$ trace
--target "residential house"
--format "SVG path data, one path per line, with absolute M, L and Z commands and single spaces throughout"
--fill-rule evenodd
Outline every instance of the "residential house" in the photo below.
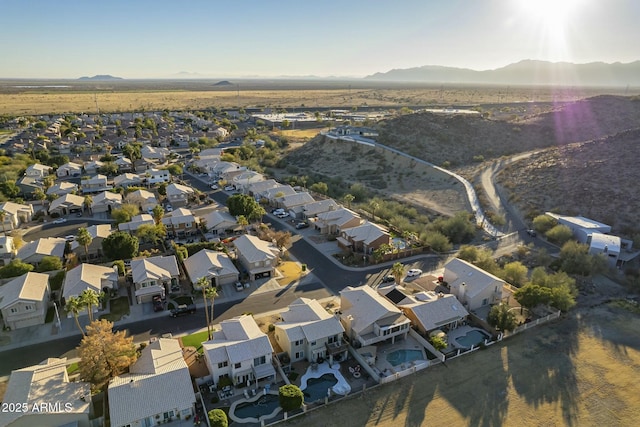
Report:
M 259 182 L 264 180 L 264 175 L 254 171 L 247 170 L 233 177 L 229 184 L 234 186 L 237 189 L 245 193 L 247 192 L 249 187 L 251 183 Z
M 166 227 L 168 237 L 176 237 L 181 238 L 197 234 L 199 225 L 199 219 L 195 217 L 189 209 L 183 208 L 179 208 L 165 214 L 162 219 L 162 222 Z
M 126 203 L 135 205 L 139 208 L 141 212 L 151 212 L 154 207 L 158 205 L 158 202 L 153 192 L 141 189 L 132 192 L 126 195 L 125 198 Z
M 276 373 L 272 363 L 273 349 L 266 334 L 260 330 L 253 317 L 247 314 L 220 322 L 220 330 L 213 332 L 213 339 L 203 343 L 205 362 L 216 386 L 222 378 L 230 378 L 234 385 L 244 384 L 250 381 L 255 384 L 262 379 L 274 380 Z
M 141 149 L 141 157 L 145 159 L 155 160 L 158 163 L 164 163 L 169 156 L 170 150 L 160 147 L 155 147 L 148 145 L 144 145 Z
M 112 233 L 111 224 L 99 224 L 86 227 L 87 231 L 92 239 L 88 247 L 88 255 L 89 259 L 93 259 L 103 255 L 102 246 L 103 241 Z M 71 244 L 71 249 L 79 258 L 85 258 L 87 254 L 86 248 L 78 243 L 75 239 Z
M 186 206 L 188 202 L 190 197 L 194 195 L 195 193 L 194 189 L 188 186 L 172 183 L 167 186 L 166 191 L 167 200 L 174 208 Z
M 453 258 L 445 264 L 443 278 L 450 288 L 452 294 L 464 305 L 466 309 L 472 311 L 498 303 L 502 300 L 505 281 L 485 271 L 466 261 L 457 258 Z
M 269 203 L 273 205 L 277 205 L 278 199 L 288 195 L 292 195 L 296 194 L 295 189 L 289 185 L 278 185 L 280 186 L 273 187 L 266 190 L 261 194 L 261 198 L 266 199 Z
M 275 268 L 278 263 L 280 253 L 279 249 L 269 242 L 264 241 L 255 236 L 247 235 L 242 235 L 233 241 L 236 251 L 237 259 L 248 273 L 251 281 L 263 278 L 269 278 L 274 276 L 275 272 Z
M 3 232 L 4 232 L 18 228 L 22 223 L 30 222 L 33 214 L 34 213 L 32 205 L 28 204 L 28 205 L 11 202 L 0 203 L 0 211 L 5 212 L 5 217 L 1 224 Z
M 272 188 L 280 186 L 278 182 L 272 179 L 268 179 L 270 180 L 259 181 L 251 183 L 247 186 L 246 191 L 249 195 L 253 196 L 256 200 L 260 200 L 266 198 L 263 193 Z
M 20 189 L 20 194 L 25 198 L 32 198 L 32 196 L 37 189 L 43 189 L 43 184 L 40 178 L 29 177 L 24 175 L 23 177 L 19 178 L 15 185 Z
M 619 236 L 610 235 L 594 232 L 587 239 L 586 243 L 589 247 L 589 254 L 594 255 L 601 255 L 605 257 L 609 266 L 615 268 L 618 264 L 619 259 L 622 247 L 622 240 Z
M 167 183 L 171 180 L 169 171 L 165 169 L 161 170 L 153 168 L 147 168 L 141 175 L 143 178 L 143 182 L 150 185 L 162 183 Z
M 90 193 L 97 193 L 112 189 L 114 187 L 109 184 L 106 175 L 99 174 L 87 179 L 83 179 L 81 182 L 81 189 L 84 194 Z
M 192 284 L 196 290 L 200 290 L 200 286 L 195 286 L 200 278 L 205 277 L 209 279 L 211 286 L 218 287 L 227 284 L 232 284 L 239 280 L 239 272 L 232 261 L 227 254 L 220 252 L 207 249 L 203 249 L 184 260 L 184 266 Z
M 90 175 L 94 175 L 98 174 L 99 171 L 102 166 L 104 166 L 104 163 L 100 161 L 94 160 L 90 160 L 92 161 L 85 162 L 84 165 L 84 170 L 85 174 Z
M 160 295 L 163 299 L 169 286 L 177 284 L 180 275 L 175 255 L 169 256 L 158 256 L 141 259 L 137 259 L 131 260 L 131 265 L 132 279 L 135 286 L 135 295 L 138 303 L 147 302 L 151 300 L 154 295 Z
M 410 319 L 415 328 L 424 335 L 436 330 L 442 330 L 446 331 L 454 329 L 463 324 L 466 320 L 469 314 L 462 304 L 451 294 L 438 293 L 431 291 L 412 294 L 403 292 L 405 290 L 395 285 L 393 286 L 378 288 L 378 292 L 400 308 L 405 316 Z
M 55 195 L 59 197 L 66 194 L 75 193 L 78 191 L 78 185 L 67 181 L 61 181 L 48 188 L 46 192 L 47 195 Z
M 371 222 L 366 221 L 362 224 L 354 227 L 343 229 L 337 239 L 339 245 L 345 249 L 349 249 L 355 252 L 370 254 L 384 244 L 390 244 L 391 238 L 387 230 L 383 227 Z
M 398 336 L 406 338 L 410 328 L 410 320 L 403 315 L 401 311 L 385 298 L 368 286 L 364 285 L 359 287 L 347 287 L 340 291 L 341 304 L 340 313 L 340 319 L 350 340 L 353 345 L 362 347 L 390 340 L 393 344 Z
M 118 231 L 126 231 L 133 235 L 134 235 L 140 226 L 145 225 L 154 225 L 155 223 L 154 219 L 153 219 L 152 215 L 148 214 L 141 214 L 133 217 L 130 222 L 118 224 Z
M 17 250 L 14 243 L 13 237 L 4 235 L 0 235 L 0 265 L 6 265 L 12 259 L 15 257 Z
M 80 296 L 84 290 L 92 290 L 99 294 L 107 289 L 117 289 L 118 285 L 118 274 L 117 267 L 107 267 L 86 263 L 82 263 L 67 272 L 63 284 L 62 293 L 62 297 L 65 302 L 70 298 Z M 79 314 L 86 314 L 86 309 L 85 312 Z M 96 307 L 93 311 L 97 311 Z M 72 313 L 69 313 L 70 318 Z
M 115 188 L 124 188 L 141 186 L 143 184 L 143 180 L 138 174 L 126 173 L 122 174 L 114 177 L 113 183 Z
M 108 191 L 104 191 L 92 197 L 91 212 L 93 213 L 110 212 L 114 209 L 117 209 L 121 207 L 123 202 L 121 194 Z
M 221 179 L 227 181 L 228 183 L 232 183 L 234 177 L 242 173 L 247 170 L 245 166 L 242 166 L 234 162 L 218 162 L 213 168 L 212 172 Z
M 23 261 L 23 262 L 31 264 L 37 267 L 44 257 L 51 256 L 63 259 L 66 243 L 65 238 L 47 237 L 45 238 L 41 238 L 25 244 L 18 250 L 16 257 Z
M 121 173 L 129 172 L 133 171 L 133 165 L 130 159 L 126 157 L 122 156 L 119 156 L 115 161 L 116 166 L 118 167 L 118 171 Z
M 334 360 L 339 361 L 347 358 L 347 346 L 342 340 L 344 329 L 337 317 L 328 312 L 315 300 L 304 298 L 298 298 L 291 303 L 285 311 L 281 312 L 282 321 L 275 323 L 275 338 L 279 345 L 289 356 L 291 362 L 306 360 L 310 362 L 317 362 L 328 358 L 332 366 Z
M 313 202 L 300 206 L 301 210 L 299 216 L 305 219 L 316 218 L 319 214 L 331 211 L 339 210 L 340 206 L 332 199 L 326 199 Z
M 111 380 L 108 387 L 109 407 L 111 426 L 116 427 L 145 426 L 153 426 L 163 423 L 190 419 L 194 414 L 194 408 L 196 400 L 188 367 L 184 359 L 182 349 L 177 340 L 173 339 L 160 338 L 148 344 L 142 351 L 137 361 L 129 367 L 129 373 L 118 376 Z
M 202 223 L 206 224 L 206 230 L 215 236 L 219 236 L 237 231 L 239 228 L 236 218 L 231 215 L 226 211 L 215 210 L 201 216 Z
M 276 206 L 285 210 L 285 212 L 289 212 L 292 217 L 300 216 L 302 215 L 296 215 L 302 213 L 302 206 L 311 203 L 315 202 L 312 196 L 307 192 L 300 192 L 293 194 L 285 195 L 281 197 L 276 197 Z M 293 210 L 297 208 L 300 209 Z
M 76 195 L 70 193 L 62 196 L 52 201 L 48 209 L 49 214 L 57 214 L 63 216 L 75 212 L 82 212 L 84 208 L 84 197 Z
M 572 231 L 574 236 L 578 242 L 585 244 L 587 243 L 588 236 L 594 233 L 599 233 L 606 234 L 611 232 L 611 226 L 599 222 L 591 219 L 580 216 L 567 216 L 555 214 L 547 211 L 545 214 L 557 220 L 559 224 L 569 227 Z
M 358 226 L 362 223 L 361 217 L 356 213 L 348 209 L 342 207 L 336 210 L 324 212 L 317 215 L 317 219 L 314 224 L 315 228 L 323 234 L 339 234 L 342 230 Z
M 13 330 L 25 327 L 40 325 L 44 324 L 50 298 L 49 277 L 47 274 L 28 272 L 8 282 L 0 287 L 0 311 L 5 326 Z
M 12 404 L 20 408 L 24 407 L 26 411 L 0 411 L 0 426 L 21 427 L 48 426 L 61 426 L 90 427 L 90 418 L 93 414 L 90 383 L 79 381 L 71 382 L 67 373 L 67 359 L 50 358 L 36 365 L 12 371 L 3 399 L 3 406 Z
M 27 167 L 25 172 L 25 176 L 38 179 L 41 179 L 49 175 L 52 167 L 37 163 Z
M 60 165 L 56 171 L 56 175 L 61 178 L 64 177 L 81 177 L 83 168 L 82 165 L 73 162 L 69 162 L 61 166 Z

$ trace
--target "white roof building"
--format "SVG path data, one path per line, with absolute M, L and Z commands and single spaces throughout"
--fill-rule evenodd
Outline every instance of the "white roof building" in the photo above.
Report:
M 94 291 L 99 294 L 102 292 L 105 287 L 112 289 L 117 281 L 118 274 L 117 267 L 111 268 L 86 263 L 82 263 L 67 272 L 64 280 L 62 297 L 66 300 L 70 298 L 79 296 L 83 291 L 89 289 Z
M 204 249 L 189 257 L 184 260 L 184 265 L 191 282 L 195 287 L 196 283 L 200 278 L 205 277 L 210 280 L 214 286 L 236 282 L 239 277 L 239 272 L 227 254 L 207 249 Z
M 188 368 L 183 356 L 182 349 L 177 340 L 162 338 L 152 342 L 142 350 L 140 357 L 129 369 L 129 373 L 113 378 L 108 386 L 109 406 L 111 426 L 120 427 L 138 425 L 155 425 L 160 418 L 164 422 L 171 420 L 185 419 L 193 414 L 193 408 L 196 400 Z

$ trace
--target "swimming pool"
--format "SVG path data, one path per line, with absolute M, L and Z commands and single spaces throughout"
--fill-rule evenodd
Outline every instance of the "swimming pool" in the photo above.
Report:
M 399 349 L 387 354 L 386 359 L 391 365 L 396 366 L 404 363 L 411 362 L 415 360 L 425 360 L 425 358 L 422 351 L 417 349 Z
M 302 390 L 304 395 L 304 400 L 309 403 L 317 401 L 322 399 L 328 395 L 328 389 L 331 388 L 338 383 L 337 379 L 334 375 L 330 373 L 326 373 L 318 378 L 311 378 L 307 380 L 306 388 Z
M 478 329 L 473 329 L 465 334 L 464 336 L 457 337 L 455 340 L 459 345 L 467 349 L 471 348 L 471 346 L 476 346 L 484 342 L 485 339 L 492 338 L 488 334 Z
M 395 247 L 399 250 L 403 250 L 406 249 L 406 242 L 404 239 L 397 237 L 395 237 L 391 239 L 391 245 Z
M 230 417 L 238 422 L 254 422 L 259 421 L 263 416 L 265 420 L 273 417 L 278 413 L 280 408 L 278 395 L 270 394 L 266 394 L 250 401 L 242 401 L 230 408 Z

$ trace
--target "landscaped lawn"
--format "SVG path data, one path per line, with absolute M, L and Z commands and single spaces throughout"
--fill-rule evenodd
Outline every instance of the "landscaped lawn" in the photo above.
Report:
M 110 313 L 106 314 L 100 316 L 100 319 L 105 319 L 114 322 L 120 320 L 124 315 L 128 315 L 130 313 L 130 309 L 129 302 L 127 297 L 124 296 L 110 300 Z
M 190 335 L 185 336 L 181 338 L 183 347 L 191 346 L 196 348 L 198 352 L 202 353 L 203 349 L 202 348 L 202 342 L 207 341 L 208 337 L 208 333 L 205 329 L 205 331 L 198 332 Z
M 75 362 L 67 366 L 67 374 L 70 375 L 74 373 L 79 370 L 79 367 L 77 362 Z

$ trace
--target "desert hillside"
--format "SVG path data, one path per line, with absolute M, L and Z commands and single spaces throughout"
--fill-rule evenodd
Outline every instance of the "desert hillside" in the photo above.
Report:
M 615 232 L 622 233 L 628 236 L 640 235 L 640 219 L 638 185 L 640 175 L 637 160 L 640 156 L 640 128 L 590 142 L 573 144 L 550 149 L 537 153 L 526 159 L 507 166 L 498 176 L 498 182 L 509 192 L 511 203 L 520 208 L 522 213 L 529 216 L 549 210 L 571 214 L 581 214 L 611 225 Z
M 599 96 L 593 98 L 545 107 L 551 111 L 536 113 L 525 104 L 505 105 L 501 108 L 491 107 L 511 120 L 495 120 L 478 116 L 456 115 L 443 115 L 428 113 L 407 115 L 382 123 L 379 141 L 436 164 L 448 162 L 453 167 L 466 165 L 482 159 L 490 159 L 537 149 L 596 139 L 617 134 L 622 131 L 640 127 L 640 101 L 618 96 Z

